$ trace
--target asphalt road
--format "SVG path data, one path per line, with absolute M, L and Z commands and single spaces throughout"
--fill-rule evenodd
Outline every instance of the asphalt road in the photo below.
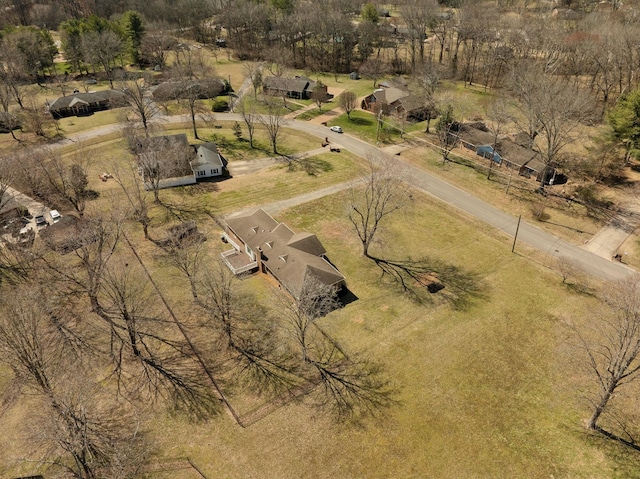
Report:
M 403 162 L 399 156 L 393 156 L 398 165 L 397 171 L 408 183 L 417 188 L 477 219 L 486 223 L 503 232 L 509 237 L 514 238 L 518 218 L 510 215 L 424 171 Z M 556 258 L 566 258 L 581 266 L 584 271 L 596 277 L 607 280 L 623 279 L 636 272 L 627 266 L 596 255 L 576 245 L 570 243 L 523 221 L 520 225 L 517 241 Z M 330 141 L 359 156 L 366 156 L 369 151 L 376 151 L 375 147 L 350 135 L 334 133 L 324 126 L 290 119 L 285 126 L 323 139 L 328 136 Z M 62 144 L 72 141 L 80 141 L 119 130 L 120 125 L 107 126 L 71 135 Z M 242 121 L 241 115 L 232 113 L 217 113 L 216 118 L 222 121 Z M 186 116 L 161 117 L 160 123 L 175 123 L 187 120 Z M 310 195 L 304 195 L 286 201 L 289 205 L 297 201 L 302 202 Z

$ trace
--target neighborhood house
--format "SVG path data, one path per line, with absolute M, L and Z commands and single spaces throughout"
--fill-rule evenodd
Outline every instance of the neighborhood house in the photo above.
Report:
M 327 87 L 303 76 L 287 77 L 280 77 L 273 76 L 267 77 L 263 80 L 263 90 L 265 94 L 276 96 L 285 96 L 291 98 L 303 100 L 311 98 L 314 91 L 318 88 L 323 88 L 323 98 L 327 96 Z
M 48 110 L 55 119 L 71 116 L 75 116 L 88 115 L 94 112 L 104 110 L 111 108 L 124 106 L 125 101 L 123 92 L 115 90 L 100 91 L 85 93 L 75 93 L 71 95 L 61 97 L 49 104 L 48 105 Z
M 215 143 L 205 143 L 197 145 L 189 145 L 186 134 L 177 134 L 148 138 L 144 146 L 140 145 L 141 153 L 138 154 L 138 164 L 145 183 L 145 189 L 152 189 L 152 182 L 157 184 L 159 189 L 195 184 L 198 180 L 225 175 L 228 162 L 219 152 Z
M 435 111 L 426 106 L 424 102 L 417 96 L 409 92 L 406 80 L 399 78 L 394 78 L 385 82 L 379 84 L 380 88 L 376 89 L 362 100 L 361 108 L 368 111 L 405 118 L 411 121 L 422 121 L 426 119 L 435 117 Z
M 232 245 L 233 249 L 222 253 L 223 260 L 235 274 L 257 271 L 271 274 L 293 297 L 298 298 L 308 276 L 312 276 L 339 291 L 345 287 L 345 278 L 328 260 L 325 255 L 326 251 L 317 237 L 310 233 L 295 233 L 284 224 L 278 222 L 261 208 L 251 213 L 233 217 L 227 219 L 223 240 Z
M 514 139 L 504 136 L 499 137 L 493 150 L 494 137 L 482 122 L 474 123 L 461 123 L 454 126 L 451 134 L 457 138 L 462 146 L 485 158 L 493 158 L 496 163 L 517 170 L 519 175 L 527 177 L 534 177 L 539 182 L 544 174 L 547 179 L 556 176 L 555 168 L 545 166 L 538 152 L 522 144 L 528 137 L 523 139 L 520 135 Z

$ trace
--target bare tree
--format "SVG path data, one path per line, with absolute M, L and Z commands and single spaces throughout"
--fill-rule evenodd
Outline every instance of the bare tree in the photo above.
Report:
M 141 51 L 142 59 L 153 66 L 162 69 L 166 67 L 168 52 L 175 48 L 177 41 L 172 37 L 161 32 L 149 32 L 142 38 L 141 47 Z
M 286 111 L 283 107 L 276 105 L 274 101 L 269 100 L 267 103 L 267 113 L 259 116 L 259 121 L 265 129 L 272 147 L 272 152 L 276 155 L 278 154 L 277 147 L 277 142 L 283 126 L 286 122 L 285 116 Z
M 185 176 L 192 173 L 189 164 L 189 157 L 191 153 L 190 147 L 174 137 L 152 137 L 139 139 L 138 138 L 137 161 L 146 189 L 153 191 L 155 203 L 160 203 L 159 194 L 162 180 L 169 178 Z
M 357 97 L 355 92 L 346 90 L 340 94 L 338 98 L 338 102 L 340 107 L 347 115 L 350 120 L 350 113 L 355 110 L 357 106 Z
M 540 158 L 544 165 L 544 171 L 540 173 L 540 181 L 542 187 L 545 183 L 549 170 L 558 166 L 562 163 L 562 150 L 578 138 L 579 128 L 593 118 L 594 110 L 594 105 L 591 99 L 573 85 L 546 75 L 534 75 L 534 71 L 530 70 L 519 74 L 513 84 L 520 101 L 518 105 L 523 116 L 526 120 L 523 130 L 528 134 L 532 141 L 532 146 L 540 154 Z
M 249 62 L 244 64 L 243 70 L 246 78 L 249 79 L 254 92 L 254 99 L 258 100 L 257 99 L 257 95 L 258 91 L 262 85 L 263 79 L 262 72 L 264 65 L 260 63 L 254 62 Z
M 82 46 L 83 54 L 86 60 L 93 65 L 97 65 L 102 66 L 110 84 L 113 89 L 114 73 L 113 69 L 116 58 L 124 52 L 124 44 L 117 34 L 110 30 L 105 30 L 98 32 L 89 32 L 82 35 Z
M 251 148 L 254 148 L 254 136 L 256 125 L 259 121 L 260 118 L 253 103 L 247 105 L 247 102 L 241 100 L 239 103 L 238 110 L 247 128 L 248 135 Z
M 188 109 L 195 139 L 199 139 L 196 120 L 198 116 L 210 122 L 215 121 L 211 112 L 202 102 L 203 99 L 214 98 L 224 90 L 224 83 L 215 77 L 215 72 L 200 51 L 197 55 L 190 50 L 184 53 L 180 64 L 174 67 L 173 72 L 175 85 L 173 97 Z
M 600 426 L 600 420 L 619 390 L 638 379 L 640 370 L 640 276 L 636 274 L 630 278 L 610 284 L 604 292 L 604 300 L 608 308 L 603 316 L 597 318 L 595 336 L 586 336 L 583 331 L 578 333 L 587 355 L 588 363 L 597 381 L 597 392 L 593 401 L 593 412 L 587 424 L 588 428 L 604 433 L 610 437 L 614 434 Z M 633 437 L 628 441 L 633 444 Z
M 290 389 L 299 383 L 291 360 L 293 356 L 282 332 L 276 327 L 277 323 L 249 295 L 238 293 L 235 277 L 221 261 L 200 263 L 204 259 L 196 247 L 196 251 L 178 251 L 173 254 L 179 260 L 176 264 L 190 279 L 194 301 L 203 313 L 201 325 L 213 335 L 212 344 L 224 344 L 225 363 L 232 367 L 233 375 L 260 392 L 267 391 L 278 392 Z
M 443 159 L 443 166 L 449 159 L 449 155 L 457 145 L 459 141 L 458 132 L 454 130 L 456 123 L 453 114 L 453 107 L 451 104 L 447 104 L 440 110 L 440 117 L 437 125 L 436 130 Z
M 88 171 L 89 165 L 85 151 L 81 146 L 74 155 L 71 162 L 65 161 L 57 151 L 50 149 L 42 149 L 32 156 L 47 187 L 39 193 L 44 195 L 55 204 L 65 202 L 76 210 L 79 216 L 83 215 L 90 192 L 88 188 Z
M 487 179 L 490 180 L 493 167 L 496 161 L 498 140 L 500 135 L 504 132 L 504 130 L 511 120 L 512 116 L 508 104 L 502 99 L 497 99 L 487 108 L 486 113 L 487 118 L 489 121 L 487 126 L 492 135 L 492 150 L 489 159 L 489 166 L 487 175 Z
M 312 392 L 312 396 L 317 406 L 330 412 L 338 418 L 358 419 L 366 415 L 375 415 L 393 403 L 393 391 L 388 380 L 385 379 L 380 368 L 372 362 L 349 356 L 318 324 L 318 320 L 339 306 L 334 289 L 320 280 L 312 274 L 307 274 L 299 294 L 292 302 L 290 298 L 283 299 L 283 309 L 290 322 L 299 349 L 302 373 L 310 383 L 318 385 Z
M 326 86 L 319 81 L 316 84 L 316 85 L 311 93 L 311 99 L 314 100 L 320 111 L 322 108 L 322 104 L 327 101 L 328 95 L 326 90 Z
M 141 122 L 146 133 L 148 133 L 149 122 L 160 113 L 150 94 L 148 87 L 151 77 L 146 77 L 137 80 L 124 82 L 119 86 L 121 91 L 123 91 L 125 99 L 129 105 L 131 113 L 135 116 L 137 120 Z
M 151 224 L 149 198 L 149 194 L 145 191 L 141 182 L 139 173 L 134 165 L 124 172 L 115 165 L 112 169 L 114 178 L 124 193 L 130 208 L 130 218 L 137 222 L 142 226 L 145 239 L 151 239 L 148 229 Z
M 363 63 L 359 70 L 359 71 L 364 77 L 369 78 L 373 80 L 373 87 L 376 88 L 378 80 L 384 77 L 388 72 L 388 68 L 386 64 L 383 59 L 379 56 L 372 56 Z
M 409 199 L 409 193 L 407 188 L 394 172 L 391 159 L 378 151 L 370 151 L 367 155 L 367 163 L 368 169 L 367 173 L 358 184 L 351 188 L 349 210 L 349 217 L 362 244 L 362 252 L 364 256 L 370 258 L 369 249 L 383 220 L 387 217 L 403 207 Z
M 422 101 L 427 123 L 426 122 L 425 133 L 430 133 L 430 122 L 437 112 L 436 109 L 436 92 L 440 83 L 440 74 L 438 70 L 432 67 L 423 67 L 415 73 L 415 80 L 413 88 L 418 96 Z

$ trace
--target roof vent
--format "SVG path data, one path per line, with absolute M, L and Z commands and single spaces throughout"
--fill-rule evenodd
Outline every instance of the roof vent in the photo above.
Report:
M 283 260 L 282 261 L 286 263 L 287 261 L 288 255 L 286 254 L 279 256 L 279 259 Z

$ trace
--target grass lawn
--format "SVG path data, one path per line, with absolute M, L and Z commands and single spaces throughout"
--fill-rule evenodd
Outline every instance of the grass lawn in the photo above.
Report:
M 513 175 L 508 195 L 505 190 L 509 182 L 509 174 L 506 169 L 497 168 L 493 170 L 491 182 L 487 180 L 487 168 L 475 168 L 452 162 L 443 166 L 441 155 L 430 148 L 418 147 L 402 153 L 403 160 L 430 172 L 506 212 L 516 215 L 522 215 L 523 219 L 570 241 L 580 244 L 593 236 L 603 225 L 601 221 L 587 216 L 585 208 L 577 204 L 554 198 L 552 196 L 544 197 L 533 192 L 536 187 L 535 183 Z M 535 209 L 544 206 L 543 214 L 540 221 L 534 216 Z M 549 192 L 561 191 L 562 185 L 554 187 L 547 187 Z
M 507 239 L 418 193 L 410 210 L 390 218 L 372 252 L 392 257 L 432 255 L 457 265 L 481 279 L 482 295 L 469 301 L 465 309 L 454 309 L 446 303 L 417 304 L 381 277 L 374 264 L 359 255 L 359 245 L 345 216 L 345 193 L 296 207 L 277 217 L 297 231 L 314 231 L 325 245 L 330 258 L 346 276 L 350 289 L 360 299 L 322 319 L 320 324 L 351 354 L 360 354 L 383 365 L 398 390 L 398 404 L 359 426 L 337 423 L 310 408 L 304 401 L 285 405 L 247 428 L 240 428 L 225 414 L 201 424 L 188 423 L 175 416 L 158 414 L 154 421 L 164 458 L 189 457 L 209 477 L 242 478 L 246 477 L 279 478 L 286 477 L 343 478 L 435 477 L 442 478 L 481 477 L 539 478 L 560 477 L 635 477 L 638 471 L 634 454 L 587 433 L 581 425 L 589 410 L 579 398 L 584 374 L 572 359 L 578 356 L 563 320 L 585 321 L 596 299 L 578 295 L 563 287 L 560 278 L 519 255 L 510 254 Z M 269 299 L 268 282 L 257 275 L 242 282 L 242 288 L 254 289 L 262 297 Z M 245 404 L 242 398 L 231 396 L 235 404 Z
M 351 114 L 350 120 L 345 113 L 327 122 L 328 126 L 332 126 L 337 125 L 342 127 L 344 131 L 355 136 L 372 143 L 379 141 L 382 143 L 394 143 L 400 139 L 400 131 L 391 123 L 385 122 L 379 132 L 375 115 L 365 111 L 359 110 L 354 110 Z
M 127 116 L 127 108 L 118 108 L 118 109 L 99 111 L 87 116 L 82 116 L 78 117 L 74 116 L 64 118 L 57 120 L 63 134 L 70 134 L 116 123 L 120 123 L 125 121 Z

